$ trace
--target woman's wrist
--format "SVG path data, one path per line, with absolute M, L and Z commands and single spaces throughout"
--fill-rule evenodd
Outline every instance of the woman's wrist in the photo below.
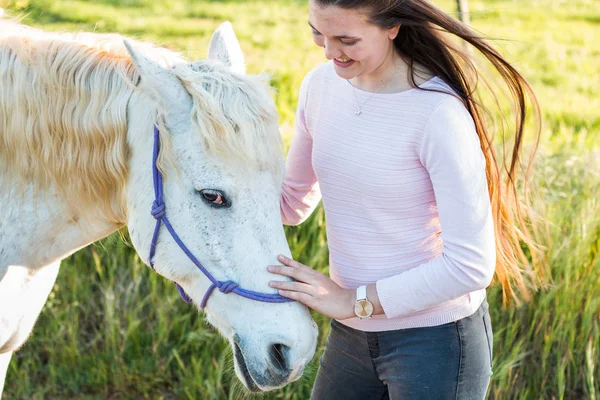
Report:
M 344 319 L 348 319 L 351 318 L 356 317 L 354 310 L 356 299 L 356 289 L 345 289 L 346 296 L 344 303 L 347 305 L 344 307 L 347 312 L 347 313 Z
M 376 284 L 371 284 L 367 286 L 367 300 L 371 302 L 373 306 L 373 315 L 380 315 L 385 314 L 380 302 L 379 299 L 376 288 Z M 347 308 L 348 312 L 345 319 L 357 317 L 354 311 L 354 307 L 356 302 L 356 289 L 345 289 L 346 297 L 345 303 L 349 305 L 345 308 Z

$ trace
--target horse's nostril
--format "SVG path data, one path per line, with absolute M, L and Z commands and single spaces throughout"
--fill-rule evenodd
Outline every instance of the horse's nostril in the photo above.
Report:
M 290 371 L 289 360 L 289 356 L 290 348 L 283 344 L 279 343 L 275 343 L 270 346 L 269 351 L 269 356 L 271 363 L 272 371 L 279 375 L 287 376 Z

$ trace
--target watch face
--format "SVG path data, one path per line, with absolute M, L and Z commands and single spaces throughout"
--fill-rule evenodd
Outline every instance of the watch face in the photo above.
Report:
M 373 307 L 372 303 L 367 300 L 358 300 L 355 304 L 355 314 L 359 317 L 364 318 L 369 317 L 372 315 L 373 311 Z

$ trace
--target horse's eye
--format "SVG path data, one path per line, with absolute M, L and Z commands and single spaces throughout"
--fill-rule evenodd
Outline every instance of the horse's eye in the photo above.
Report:
M 220 207 L 229 207 L 230 203 L 223 193 L 220 191 L 212 189 L 207 189 L 199 191 L 203 198 L 210 206 Z

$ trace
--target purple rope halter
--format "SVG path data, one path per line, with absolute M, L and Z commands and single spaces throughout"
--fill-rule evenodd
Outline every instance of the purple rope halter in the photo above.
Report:
M 155 269 L 153 261 L 160 229 L 162 222 L 166 226 L 167 230 L 178 245 L 188 257 L 212 283 L 203 298 L 200 307 L 204 308 L 210 296 L 216 287 L 220 292 L 227 294 L 232 292 L 240 296 L 257 301 L 273 303 L 279 303 L 290 302 L 294 300 L 282 296 L 278 294 L 271 294 L 252 291 L 241 288 L 233 281 L 217 281 L 196 258 L 185 245 L 176 233 L 166 216 L 166 206 L 163 200 L 163 184 L 162 175 L 156 166 L 159 153 L 160 145 L 159 131 L 156 125 L 154 127 L 154 138 L 153 161 L 152 165 L 155 199 L 152 205 L 151 215 L 157 220 L 151 243 L 149 260 L 151 268 Z M 192 299 L 188 296 L 180 285 L 176 283 L 177 288 L 183 300 L 187 303 L 191 303 Z

